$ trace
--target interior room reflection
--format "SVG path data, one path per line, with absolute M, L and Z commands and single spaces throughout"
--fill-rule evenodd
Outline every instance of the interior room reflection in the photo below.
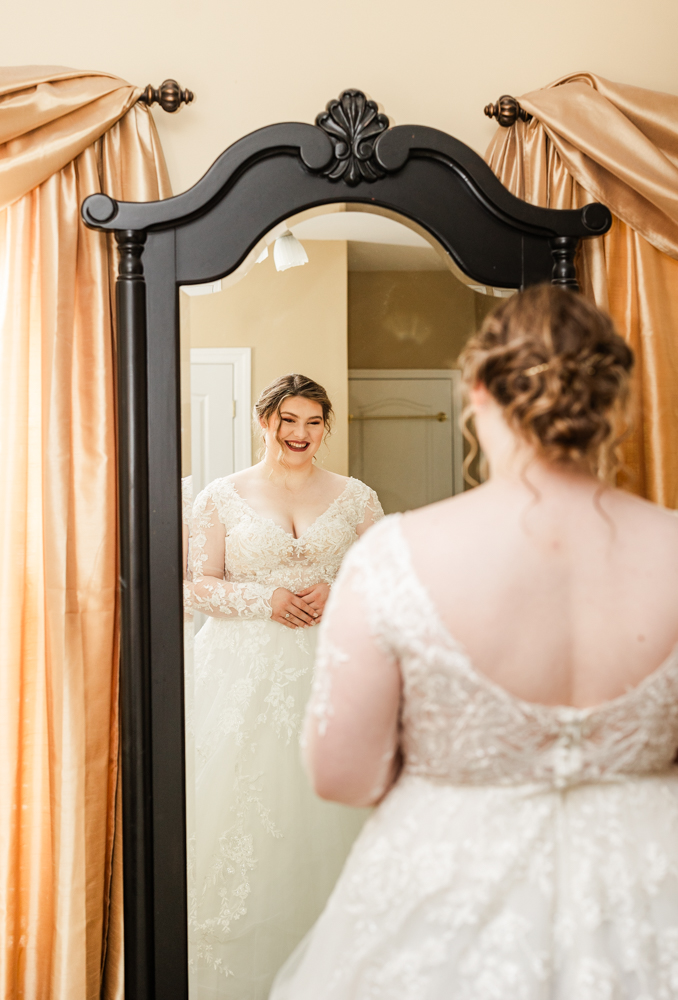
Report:
M 418 507 L 464 490 L 462 438 L 458 425 L 461 404 L 456 360 L 465 342 L 498 297 L 512 292 L 472 284 L 458 271 L 445 251 L 410 222 L 354 206 L 332 205 L 283 224 L 273 230 L 233 276 L 205 285 L 183 287 L 180 297 L 182 366 L 182 476 L 192 475 L 193 495 L 215 478 L 230 474 L 256 461 L 260 438 L 251 421 L 251 407 L 262 388 L 283 373 L 296 371 L 310 376 L 327 388 L 337 416 L 335 429 L 318 456 L 318 463 L 338 473 L 354 475 L 376 489 L 386 513 Z M 290 231 L 302 245 L 308 263 L 278 272 L 274 256 L 283 232 Z
M 366 210 L 361 206 L 331 205 L 282 222 L 253 249 L 236 273 L 220 281 L 181 289 L 182 481 L 184 504 L 184 573 L 191 578 L 191 547 L 198 551 L 206 529 L 199 495 L 210 483 L 248 468 L 261 459 L 262 432 L 251 411 L 262 390 L 279 377 L 296 371 L 325 387 L 335 414 L 334 426 L 315 456 L 318 466 L 371 487 L 386 514 L 417 508 L 470 488 L 463 466 L 466 445 L 461 429 L 462 398 L 458 358 L 467 340 L 499 297 L 513 292 L 471 284 L 437 243 L 413 223 L 382 210 Z M 310 689 L 312 656 L 303 662 L 296 653 L 279 651 L 279 676 L 249 723 L 244 722 L 273 649 L 267 639 L 254 651 L 254 624 L 231 632 L 216 652 L 199 635 L 207 616 L 188 610 L 185 639 L 189 922 L 191 999 L 265 1000 L 278 967 L 289 958 L 323 907 L 367 812 L 324 802 L 320 842 L 305 842 L 292 825 L 286 833 L 277 818 L 308 794 L 299 754 L 300 716 Z M 277 788 L 258 757 L 266 740 L 276 740 L 266 728 L 286 699 L 289 704 L 288 735 L 275 753 L 291 755 L 286 778 Z M 245 646 L 251 663 L 232 684 L 228 677 L 230 656 L 242 662 Z M 215 746 L 233 737 L 234 756 L 219 758 Z M 284 863 L 290 877 L 275 871 Z

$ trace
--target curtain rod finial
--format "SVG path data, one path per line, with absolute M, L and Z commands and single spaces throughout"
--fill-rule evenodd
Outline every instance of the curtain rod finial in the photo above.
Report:
M 490 118 L 496 118 L 500 126 L 505 127 L 510 127 L 519 119 L 525 122 L 531 121 L 532 116 L 522 108 L 517 99 L 509 95 L 502 95 L 498 100 L 496 104 L 488 104 L 484 110 L 485 115 Z
M 184 104 L 191 104 L 195 98 L 193 92 L 187 89 L 182 89 L 175 79 L 166 79 L 157 89 L 149 84 L 139 98 L 139 102 L 144 103 L 148 108 L 155 104 L 159 104 L 163 110 L 169 113 L 174 113 Z

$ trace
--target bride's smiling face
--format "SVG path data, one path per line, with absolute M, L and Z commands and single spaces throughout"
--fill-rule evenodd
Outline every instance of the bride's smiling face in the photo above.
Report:
M 267 455 L 277 456 L 279 448 L 282 447 L 284 463 L 293 466 L 301 466 L 311 461 L 321 445 L 325 429 L 322 406 L 317 402 L 301 397 L 294 396 L 284 399 L 280 407 L 280 421 L 277 414 L 272 415 L 267 425 L 262 419 L 261 424 L 264 431 Z

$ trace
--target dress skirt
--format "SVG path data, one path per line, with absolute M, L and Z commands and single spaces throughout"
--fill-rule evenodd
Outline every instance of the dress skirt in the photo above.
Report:
M 186 770 L 195 774 L 193 803 L 189 802 L 189 959 L 191 1000 L 266 1000 L 274 976 L 321 913 L 368 812 L 321 801 L 314 795 L 301 761 L 300 732 L 305 707 L 309 697 L 317 628 L 291 630 L 270 620 L 209 618 L 193 640 L 194 688 L 186 703 L 189 710 L 187 750 L 194 755 Z
M 270 1000 L 676 1000 L 678 996 L 678 775 L 674 768 L 669 773 L 557 790 L 535 785 L 495 786 L 452 786 L 404 775 L 364 826 L 323 915 L 277 977 Z

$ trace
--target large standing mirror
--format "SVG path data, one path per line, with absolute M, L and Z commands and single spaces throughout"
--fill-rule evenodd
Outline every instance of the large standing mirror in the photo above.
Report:
M 375 491 L 385 513 L 403 511 L 446 498 L 465 489 L 459 353 L 497 297 L 513 294 L 513 290 L 480 286 L 461 274 L 441 245 L 398 214 L 339 203 L 289 218 L 269 231 L 240 267 L 225 280 L 183 287 L 180 294 L 182 491 L 185 499 L 186 571 L 192 573 L 194 538 L 202 529 L 191 517 L 192 504 L 207 485 L 248 467 L 262 457 L 262 431 L 252 416 L 253 404 L 265 387 L 282 375 L 297 371 L 326 387 L 337 421 L 316 456 L 319 466 L 363 482 Z M 299 754 L 300 723 L 311 686 L 311 660 L 278 650 L 274 658 L 268 633 L 251 622 L 212 621 L 196 610 L 186 620 L 185 674 L 190 994 L 192 1000 L 215 997 L 266 1000 L 274 974 L 310 928 L 326 901 L 367 812 L 319 802 L 305 785 Z
M 274 658 L 251 621 L 229 632 L 182 603 L 182 582 L 190 589 L 196 558 L 203 559 L 207 526 L 202 490 L 257 463 L 262 436 L 251 410 L 262 389 L 278 376 L 297 371 L 325 387 L 335 411 L 334 428 L 317 452 L 318 465 L 376 493 L 385 513 L 409 510 L 468 489 L 463 470 L 465 447 L 459 421 L 462 406 L 458 359 L 467 339 L 497 299 L 538 280 L 576 287 L 575 255 L 580 238 L 606 232 L 612 219 L 600 204 L 569 212 L 535 208 L 511 196 L 476 154 L 448 135 L 420 126 L 390 127 L 386 117 L 358 91 L 347 91 L 311 124 L 274 125 L 246 137 L 227 150 L 194 188 L 166 202 L 127 205 L 97 194 L 82 206 L 86 224 L 115 234 L 120 254 L 118 289 L 119 446 L 122 637 L 122 724 L 126 995 L 129 1000 L 264 1000 L 276 969 L 292 952 L 321 911 L 366 813 L 319 801 L 304 782 L 299 750 L 301 718 L 311 682 L 312 642 L 300 633 L 294 658 Z M 279 545 L 302 562 L 309 538 L 278 535 Z M 230 492 L 236 522 L 258 517 L 256 509 Z

